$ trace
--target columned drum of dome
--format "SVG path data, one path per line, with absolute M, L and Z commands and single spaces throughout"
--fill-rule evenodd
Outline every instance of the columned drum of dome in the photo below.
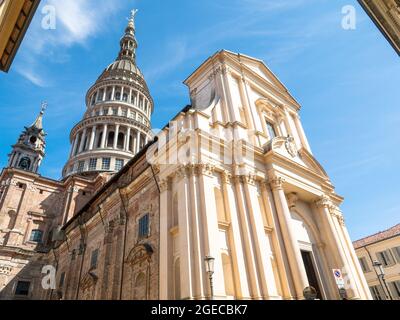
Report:
M 86 97 L 86 103 L 87 109 L 82 120 L 72 129 L 70 134 L 71 148 L 69 159 L 63 170 L 63 178 L 75 174 L 88 175 L 101 172 L 118 172 L 152 137 L 151 126 L 150 122 L 153 111 L 153 101 L 143 75 L 136 64 L 136 55 L 137 41 L 135 35 L 135 29 L 134 12 L 131 17 L 120 42 L 120 51 L 116 60 L 105 69 L 96 82 L 88 91 Z

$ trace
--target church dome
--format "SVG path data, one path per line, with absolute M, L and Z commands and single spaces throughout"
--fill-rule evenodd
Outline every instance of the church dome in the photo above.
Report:
M 98 80 L 117 79 L 130 79 L 134 80 L 138 77 L 143 79 L 143 74 L 137 66 L 135 62 L 130 59 L 123 59 L 121 60 L 117 60 L 112 63 L 105 69 L 101 75 Z

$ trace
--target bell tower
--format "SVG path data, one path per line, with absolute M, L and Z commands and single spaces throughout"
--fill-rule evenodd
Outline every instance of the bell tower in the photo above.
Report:
M 19 137 L 17 143 L 12 146 L 12 151 L 9 157 L 8 167 L 20 169 L 36 173 L 45 155 L 45 137 L 46 135 L 43 129 L 42 119 L 47 105 L 46 103 L 42 103 L 41 110 L 35 121 L 31 126 L 25 128 Z

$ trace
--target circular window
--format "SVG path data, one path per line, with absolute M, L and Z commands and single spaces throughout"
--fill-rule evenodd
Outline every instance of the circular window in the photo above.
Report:
M 33 144 L 35 144 L 37 140 L 37 137 L 33 136 L 30 138 L 30 142 Z

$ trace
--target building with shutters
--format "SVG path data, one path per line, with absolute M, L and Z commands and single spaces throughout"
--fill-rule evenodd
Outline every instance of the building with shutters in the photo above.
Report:
M 400 300 L 400 224 L 399 224 L 386 230 L 353 242 L 361 266 L 367 281 L 373 297 L 376 300 L 387 300 L 391 299 L 396 300 Z M 381 273 L 373 266 L 376 261 L 382 265 L 384 273 L 385 281 L 383 281 L 379 275 Z

